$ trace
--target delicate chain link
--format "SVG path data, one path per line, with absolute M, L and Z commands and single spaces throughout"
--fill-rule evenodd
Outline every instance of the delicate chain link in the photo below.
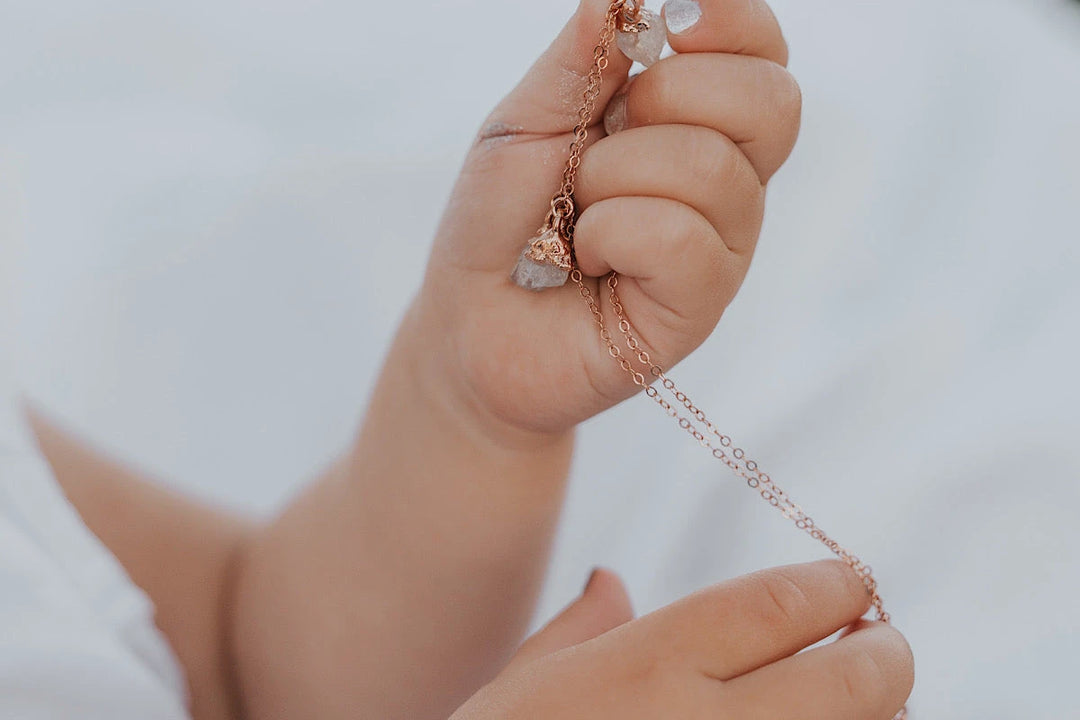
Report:
M 871 603 L 879 620 L 889 622 L 891 617 L 885 610 L 871 568 L 832 538 L 781 488 L 727 435 L 721 433 L 705 414 L 664 372 L 637 340 L 617 293 L 619 276 L 613 272 L 608 276 L 609 302 L 618 320 L 618 327 L 628 349 L 647 370 L 651 379 L 636 368 L 615 342 L 605 322 L 602 310 L 588 287 L 579 269 L 573 269 L 571 276 L 593 315 L 608 353 L 644 392 L 701 445 L 758 493 L 767 502 L 809 535 L 823 544 L 858 574 L 871 597 Z M 687 414 L 674 405 L 657 389 L 656 384 L 667 390 Z
M 608 277 L 609 303 L 618 321 L 617 326 L 628 350 L 649 375 L 639 370 L 614 340 L 598 301 L 586 284 L 576 261 L 570 278 L 578 287 L 599 329 L 599 336 L 609 354 L 640 388 L 704 448 L 800 529 L 823 544 L 860 577 L 869 595 L 878 620 L 888 623 L 891 616 L 886 612 L 872 568 L 832 538 L 781 488 L 728 436 L 720 432 L 707 416 L 665 373 L 642 346 L 635 335 L 617 292 L 619 277 L 614 271 Z M 618 29 L 634 22 L 640 13 L 640 3 L 635 0 L 612 0 L 606 15 L 599 42 L 594 51 L 594 63 L 589 75 L 560 192 L 552 202 L 552 211 L 561 221 L 561 228 L 568 240 L 573 238 L 575 181 L 590 124 L 601 89 L 603 72 L 608 65 L 611 44 Z M 904 707 L 893 720 L 905 720 L 908 711 Z M 676 403 L 670 402 L 656 385 L 667 391 Z
M 640 14 L 640 4 L 635 0 L 612 0 L 606 13 L 599 41 L 593 51 L 593 62 L 582 97 L 583 102 L 577 114 L 578 121 L 573 130 L 573 138 L 560 190 L 552 200 L 549 221 L 568 243 L 572 243 L 576 211 L 574 195 L 577 176 L 603 80 L 603 72 L 609 66 L 610 52 L 617 30 Z
M 614 40 L 620 18 L 626 7 L 626 0 L 614 0 L 608 9 L 600 36 L 600 41 L 594 49 L 593 58 L 593 65 L 588 76 L 586 87 L 583 93 L 583 103 L 578 112 L 578 122 L 573 131 L 574 138 L 570 148 L 570 155 L 563 176 L 563 184 L 557 197 L 571 202 L 575 189 L 576 178 L 585 144 L 587 140 L 589 128 L 601 90 L 604 70 L 608 67 L 611 44 Z

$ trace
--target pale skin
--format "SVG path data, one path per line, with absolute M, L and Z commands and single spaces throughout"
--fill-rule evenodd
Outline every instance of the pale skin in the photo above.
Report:
M 585 0 L 560 37 L 490 116 L 468 156 L 437 235 L 425 280 L 397 334 L 354 445 L 279 516 L 263 524 L 242 520 L 172 495 L 80 443 L 39 415 L 33 418 L 42 447 L 73 504 L 158 606 L 157 620 L 186 669 L 195 719 L 316 717 L 484 720 L 523 718 L 891 718 L 913 685 L 912 657 L 901 635 L 886 625 L 861 623 L 836 643 L 795 656 L 798 651 L 859 620 L 869 601 L 858 580 L 838 562 L 798 566 L 724 583 L 636 621 L 619 581 L 607 571 L 595 575 L 584 596 L 519 649 L 541 585 L 570 467 L 575 425 L 632 395 L 635 387 L 608 356 L 575 287 L 532 294 L 512 286 L 508 275 L 524 243 L 540 224 L 560 178 L 579 99 L 574 89 L 588 69 L 606 1 Z M 644 71 L 627 89 L 628 127 L 609 138 L 595 125 L 579 172 L 576 250 L 582 272 L 593 278 L 618 270 L 623 303 L 651 357 L 670 368 L 709 336 L 745 276 L 760 232 L 766 183 L 789 155 L 799 130 L 800 89 L 785 68 L 788 49 L 771 10 L 760 0 L 702 0 L 703 17 L 689 32 L 669 38 L 677 54 Z M 616 53 L 606 73 L 601 108 L 624 83 L 630 63 Z

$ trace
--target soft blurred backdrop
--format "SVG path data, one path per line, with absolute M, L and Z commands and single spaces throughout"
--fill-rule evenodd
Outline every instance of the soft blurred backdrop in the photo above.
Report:
M 1076 696 L 1080 457 L 1080 3 L 1064 0 L 910 0 L 903 2 L 775 0 L 805 97 L 804 130 L 791 162 L 774 181 L 763 240 L 749 280 L 714 337 L 673 375 L 827 528 L 874 565 L 897 623 L 911 638 L 919 661 L 914 718 L 1080 718 Z M 392 332 L 420 276 L 430 239 L 462 157 L 484 116 L 556 34 L 574 4 L 469 0 L 422 3 L 277 0 L 175 3 L 57 0 L 48 3 L 0 2 L 0 169 L 22 198 L 27 259 L 21 352 L 30 396 L 106 448 L 158 473 L 166 482 L 245 511 L 270 513 L 348 442 Z M 602 563 L 623 573 L 642 612 L 710 583 L 764 566 L 812 559 L 823 552 L 727 474 L 643 398 L 593 421 L 583 432 L 567 512 L 538 621 L 577 594 L 591 566 Z

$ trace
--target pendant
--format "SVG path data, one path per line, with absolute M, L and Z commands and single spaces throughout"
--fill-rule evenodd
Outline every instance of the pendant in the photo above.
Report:
M 620 50 L 629 59 L 648 67 L 654 64 L 658 61 L 667 41 L 667 34 L 665 26 L 660 16 L 646 8 L 641 8 L 636 22 L 632 25 L 625 27 L 617 32 L 616 42 Z
M 535 291 L 566 285 L 572 266 L 570 243 L 561 236 L 558 230 L 549 223 L 540 229 L 537 235 L 523 251 L 511 275 L 511 280 L 524 289 Z

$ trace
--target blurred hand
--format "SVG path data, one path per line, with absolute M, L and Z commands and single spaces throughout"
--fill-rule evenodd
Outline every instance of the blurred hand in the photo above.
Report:
M 777 21 L 764 0 L 701 0 L 702 17 L 689 30 L 668 39 L 678 54 L 660 61 L 623 87 L 631 63 L 614 47 L 578 179 L 576 253 L 582 271 L 594 279 L 616 269 L 623 277 L 619 294 L 643 344 L 655 360 L 670 368 L 709 336 L 746 275 L 761 227 L 766 183 L 787 157 L 799 132 L 801 97 L 797 83 L 785 69 L 787 49 Z M 574 285 L 534 294 L 514 286 L 509 278 L 518 256 L 542 223 L 560 179 L 608 0 L 584 0 L 564 31 L 513 92 L 494 110 L 469 154 L 440 227 L 423 291 L 414 310 L 414 330 L 443 386 L 451 388 L 486 420 L 500 426 L 541 433 L 558 433 L 630 396 L 635 388 L 602 346 L 593 320 Z M 601 120 L 605 106 L 622 89 L 616 100 L 626 112 L 620 133 L 605 137 Z M 592 278 L 589 284 L 615 330 L 606 295 Z
M 858 620 L 868 610 L 868 599 L 860 581 L 842 562 L 826 561 L 765 571 L 723 583 L 635 621 L 624 589 L 615 575 L 602 571 L 595 573 L 582 597 L 524 645 L 504 672 L 457 711 L 450 720 L 653 720 L 657 718 L 755 720 L 798 717 L 802 720 L 890 720 L 899 710 L 913 688 L 913 659 L 905 639 L 890 626 Z M 848 633 L 835 643 L 799 652 L 854 622 Z

